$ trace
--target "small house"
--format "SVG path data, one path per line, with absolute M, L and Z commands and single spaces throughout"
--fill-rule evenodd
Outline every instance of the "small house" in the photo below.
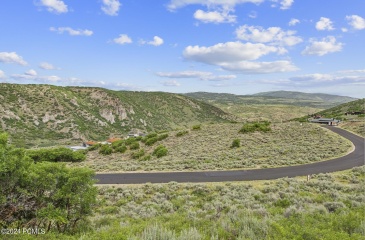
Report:
M 339 124 L 338 123 L 341 121 L 333 118 L 319 118 L 317 119 L 313 119 L 309 121 L 313 123 L 326 124 L 331 126 L 335 126 Z

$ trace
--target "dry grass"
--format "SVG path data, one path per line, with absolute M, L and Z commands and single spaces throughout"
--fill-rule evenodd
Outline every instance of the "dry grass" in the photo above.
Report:
M 344 129 L 354 133 L 360 136 L 365 137 L 365 119 L 361 119 L 363 120 L 356 121 L 352 121 L 342 122 L 340 125 L 340 127 Z
M 79 163 L 72 163 L 71 166 L 87 166 L 99 172 L 151 171 L 181 171 L 239 169 L 266 168 L 302 164 L 325 160 L 345 155 L 352 147 L 349 141 L 326 129 L 322 128 L 318 125 L 306 123 L 302 124 L 294 122 L 292 123 L 272 124 L 272 132 L 264 133 L 239 134 L 240 124 L 221 124 L 203 125 L 201 130 L 192 131 L 181 137 L 175 137 L 176 132 L 170 132 L 168 138 L 151 146 L 144 146 L 141 142 L 141 148 L 145 149 L 146 155 L 151 154 L 160 143 L 166 146 L 168 150 L 168 156 L 157 158 L 152 156 L 150 160 L 143 161 L 136 159 L 132 159 L 130 149 L 125 153 L 116 153 L 107 156 L 99 155 L 97 151 L 88 152 L 86 161 Z M 233 139 L 240 139 L 241 144 L 240 148 L 230 148 Z

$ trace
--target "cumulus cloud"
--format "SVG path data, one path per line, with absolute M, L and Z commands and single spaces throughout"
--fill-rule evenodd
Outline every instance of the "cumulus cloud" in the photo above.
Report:
M 132 39 L 127 35 L 125 34 L 120 34 L 118 38 L 113 39 L 113 42 L 121 45 L 132 43 Z
M 7 63 L 13 63 L 21 65 L 27 65 L 27 62 L 23 60 L 24 59 L 15 52 L 0 52 L 0 62 Z
M 299 23 L 300 23 L 300 20 L 293 18 L 289 21 L 288 25 L 290 26 L 294 26 Z
M 219 43 L 215 45 L 209 47 L 191 46 L 186 47 L 182 55 L 187 59 L 205 63 L 210 64 L 218 64 L 222 62 L 233 62 L 247 60 L 255 60 L 267 54 L 272 53 L 278 52 L 278 48 L 273 46 L 269 46 L 259 43 L 256 44 L 252 43 L 231 42 Z
M 41 62 L 43 63 L 40 63 L 39 67 L 42 69 L 48 70 L 52 70 L 56 69 L 52 64 L 45 62 Z
M 0 79 L 6 79 L 7 78 L 5 72 L 1 70 L 0 71 Z
M 64 13 L 68 12 L 68 8 L 66 4 L 63 1 L 59 0 L 41 0 L 38 4 L 47 8 L 47 11 L 57 13 Z
M 177 87 L 181 85 L 180 83 L 175 80 L 166 80 L 168 81 L 164 81 L 161 83 L 165 86 L 172 87 Z
M 335 37 L 331 36 L 328 36 L 319 41 L 317 41 L 314 39 L 310 39 L 311 45 L 306 47 L 302 52 L 303 55 L 313 55 L 322 56 L 331 53 L 341 51 L 342 49 L 343 44 L 339 42 L 337 42 Z
M 351 28 L 357 29 L 355 30 L 360 30 L 365 29 L 365 19 L 357 15 L 352 15 L 350 16 L 346 16 L 346 20 L 348 20 L 349 25 L 353 27 Z
M 283 51 L 280 47 L 270 46 L 260 43 L 254 43 L 228 42 L 226 43 L 220 43 L 210 47 L 190 46 L 186 47 L 183 53 L 185 59 L 196 61 L 218 66 L 225 70 L 238 72 L 241 73 L 266 73 L 281 72 L 294 71 L 298 69 L 291 62 L 287 61 L 263 62 L 252 62 L 252 60 L 256 60 L 261 57 L 270 53 L 275 53 L 279 54 Z
M 154 36 L 153 41 L 148 42 L 148 44 L 156 46 L 159 46 L 163 44 L 164 43 L 163 39 L 157 36 Z
M 178 72 L 157 72 L 156 75 L 161 77 L 172 78 L 196 78 L 201 80 L 212 81 L 219 81 L 228 80 L 236 78 L 236 75 L 214 75 L 214 74 L 210 72 L 198 71 L 182 71 Z
M 198 9 L 194 14 L 194 18 L 204 23 L 229 23 L 236 22 L 236 17 L 235 15 L 231 15 L 230 16 L 229 11 L 222 11 L 224 12 L 218 11 L 208 11 L 208 12 Z
M 23 74 L 15 74 L 11 75 L 11 78 L 17 80 L 30 80 L 43 83 L 56 83 L 61 81 L 62 79 L 59 77 L 54 75 L 50 76 L 44 76 L 32 75 L 28 73 L 30 72 L 27 72 Z
M 317 22 L 315 27 L 316 27 L 317 30 L 322 31 L 326 30 L 331 31 L 329 30 L 334 30 L 333 23 L 329 18 L 321 17 L 319 21 Z
M 236 29 L 235 33 L 237 38 L 243 40 L 256 42 L 263 43 L 270 43 L 287 46 L 292 46 L 302 42 L 302 38 L 295 36 L 296 31 L 285 31 L 278 27 L 270 27 L 265 29 L 260 26 L 253 26 L 243 25 Z
M 121 6 L 121 3 L 117 0 L 102 0 L 103 6 L 101 8 L 104 13 L 111 16 L 117 16 L 118 14 L 118 12 Z
M 294 2 L 294 0 L 282 0 L 280 3 L 281 6 L 280 9 L 285 10 L 289 9 Z
M 53 27 L 50 27 L 50 31 L 56 32 L 60 34 L 63 34 L 65 32 L 72 36 L 91 36 L 93 33 L 93 31 L 85 29 L 86 30 L 78 29 L 76 30 L 69 27 L 61 27 L 57 28 Z

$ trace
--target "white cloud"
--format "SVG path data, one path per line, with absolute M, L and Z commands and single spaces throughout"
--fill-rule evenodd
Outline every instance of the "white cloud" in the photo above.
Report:
M 260 43 L 255 44 L 251 43 L 231 42 L 224 43 L 220 43 L 210 47 L 190 46 L 186 47 L 182 55 L 187 59 L 205 63 L 210 64 L 218 64 L 222 62 L 233 62 L 247 60 L 255 60 L 261 57 L 270 53 L 274 53 L 280 50 L 276 47 L 272 46 L 268 46 Z
M 303 85 L 318 85 L 331 83 L 342 84 L 363 83 L 361 82 L 365 83 L 365 76 L 349 75 L 344 76 L 340 76 L 329 74 L 324 74 L 317 73 L 313 74 L 310 74 L 298 76 L 290 78 L 288 79 L 293 83 L 295 83 Z
M 326 30 L 331 31 L 329 30 L 334 30 L 333 23 L 329 18 L 321 17 L 319 21 L 317 22 L 315 27 L 317 28 L 315 29 L 322 31 Z
M 56 69 L 52 64 L 45 62 L 41 62 L 43 63 L 40 63 L 39 67 L 46 70 L 52 70 Z
M 235 5 L 247 3 L 261 4 L 260 3 L 264 2 L 264 0 L 171 0 L 169 4 L 167 5 L 168 9 L 172 11 L 186 6 L 189 5 L 195 5 L 193 4 L 199 5 L 203 5 L 212 8 L 216 7 L 231 8 L 235 7 Z
M 327 54 L 330 53 L 341 51 L 342 49 L 343 44 L 339 42 L 336 42 L 336 38 L 332 36 L 328 36 L 319 41 L 317 41 L 314 39 L 310 39 L 311 45 L 306 47 L 302 52 L 303 55 L 313 55 L 322 56 Z
M 103 6 L 101 8 L 104 13 L 111 16 L 117 16 L 118 14 L 118 12 L 121 6 L 121 3 L 117 0 L 102 0 Z
M 293 18 L 289 21 L 288 25 L 290 26 L 294 26 L 299 23 L 300 23 L 300 20 Z
M 299 70 L 291 62 L 287 61 L 263 62 L 251 62 L 251 60 L 256 60 L 261 57 L 270 53 L 275 53 L 280 54 L 283 49 L 279 47 L 269 46 L 259 43 L 255 44 L 251 43 L 231 42 L 220 43 L 210 47 L 189 46 L 185 48 L 183 55 L 186 59 L 205 63 L 218 66 L 225 70 L 247 74 L 245 73 L 262 73 L 285 72 Z
M 353 27 L 354 29 L 359 30 L 365 29 L 365 19 L 357 15 L 352 15 L 350 16 L 346 16 L 346 20 L 348 20 L 349 25 Z
M 24 59 L 15 52 L 0 52 L 0 62 L 7 63 L 15 63 L 21 65 L 27 65 L 27 62 L 23 60 Z
M 202 10 L 198 9 L 194 14 L 194 18 L 204 23 L 229 23 L 236 22 L 236 17 L 235 15 L 231 15 L 230 16 L 229 11 L 210 11 L 206 12 Z
M 294 2 L 294 0 L 282 0 L 280 3 L 281 6 L 280 9 L 285 10 L 289 9 Z
M 164 81 L 161 83 L 165 86 L 172 87 L 170 86 L 174 87 L 177 87 L 181 85 L 180 83 L 175 80 L 166 80 L 168 81 Z
M 69 33 L 69 35 L 74 36 L 91 36 L 93 33 L 93 31 L 85 29 L 85 30 L 78 29 L 76 30 L 69 27 L 61 27 L 57 28 L 53 27 L 50 27 L 50 31 L 57 32 L 57 33 L 62 34 L 65 32 Z
M 113 39 L 113 42 L 119 44 L 124 45 L 122 44 L 127 44 L 132 43 L 132 40 L 128 35 L 124 34 L 120 34 L 118 38 Z
M 257 62 L 243 61 L 239 61 L 241 62 L 229 63 L 221 63 L 220 65 L 224 70 L 237 72 L 247 74 L 263 74 L 281 72 L 288 72 L 300 70 L 289 61 L 285 61 L 263 62 Z
M 210 72 L 196 71 L 183 71 L 179 72 L 157 72 L 156 75 L 161 77 L 172 78 L 196 78 L 201 80 L 212 81 L 219 81 L 228 80 L 236 78 L 236 75 L 214 75 L 214 74 Z
M 341 28 L 341 31 L 344 32 L 348 32 L 348 29 L 346 28 Z
M 256 11 L 251 11 L 248 15 L 248 17 L 253 18 L 253 19 L 257 18 L 257 14 L 258 15 Z
M 288 46 L 293 46 L 303 41 L 300 37 L 295 36 L 296 31 L 285 31 L 278 27 L 270 27 L 265 29 L 260 26 L 253 26 L 243 25 L 236 29 L 235 33 L 237 38 L 243 40 L 264 43 L 271 43 Z
M 155 46 L 159 46 L 163 44 L 164 42 L 165 41 L 161 38 L 157 36 L 154 36 L 153 41 L 151 41 L 147 42 L 147 44 Z M 143 39 L 142 42 L 144 43 Z
M 44 6 L 48 9 L 46 10 L 50 12 L 60 13 L 64 13 L 68 12 L 68 8 L 66 4 L 63 1 L 59 0 L 42 0 L 38 3 L 42 6 Z
M 37 76 L 37 72 L 33 69 L 28 70 L 26 73 L 25 71 L 25 75 L 33 76 Z
M 356 70 L 347 70 L 337 71 L 340 73 L 350 74 L 359 73 L 365 73 L 365 69 L 360 69 Z
M 0 79 L 6 79 L 7 78 L 4 71 L 0 70 Z
M 54 75 L 50 76 L 45 76 L 31 75 L 27 73 L 23 74 L 15 74 L 11 75 L 11 78 L 17 80 L 30 80 L 38 82 L 47 83 L 53 83 L 60 82 L 62 79 L 59 77 Z

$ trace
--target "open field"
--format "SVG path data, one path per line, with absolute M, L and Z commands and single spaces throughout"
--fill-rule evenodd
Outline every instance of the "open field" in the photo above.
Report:
M 128 150 L 124 153 L 114 153 L 110 155 L 102 155 L 95 151 L 89 151 L 86 161 L 78 163 L 70 163 L 71 166 L 87 166 L 98 172 L 148 171 L 165 171 L 208 170 L 239 169 L 266 168 L 302 164 L 325 160 L 345 155 L 353 147 L 349 141 L 315 124 L 291 122 L 293 123 L 271 124 L 272 131 L 263 133 L 259 132 L 244 134 L 238 133 L 243 124 L 219 124 L 203 125 L 200 130 L 191 130 L 186 134 L 180 137 L 175 136 L 177 132 L 170 132 L 167 138 L 152 146 L 146 146 L 141 143 L 141 148 L 145 150 L 145 155 L 150 156 L 150 160 L 133 159 L 132 154 L 138 150 Z M 150 155 L 159 143 L 165 145 L 168 150 L 168 155 L 160 158 Z M 236 148 L 230 147 L 234 139 L 239 139 L 241 147 Z
M 229 113 L 233 114 L 246 121 L 268 120 L 272 122 L 284 122 L 290 119 L 301 117 L 306 115 L 316 113 L 321 109 L 311 107 L 301 106 L 285 105 L 275 104 L 269 105 L 271 104 L 239 104 L 241 103 L 233 104 L 224 104 L 216 103 L 214 105 Z
M 338 126 L 344 129 L 354 133 L 360 136 L 365 137 L 365 119 L 363 118 L 357 121 L 351 121 L 343 122 Z
M 350 170 L 329 174 L 323 174 L 313 175 L 309 182 L 304 177 L 296 178 L 286 178 L 270 181 L 239 182 L 200 184 L 180 184 L 173 182 L 165 184 L 124 185 L 104 186 L 99 186 L 98 202 L 94 209 L 94 214 L 85 222 L 80 223 L 78 231 L 72 235 L 52 233 L 37 236 L 37 239 L 136 239 L 142 240 L 153 239 L 185 240 L 216 239 L 224 240 L 233 239 L 278 239 L 282 240 L 303 239 L 345 239 L 363 239 L 365 235 L 365 226 L 362 220 L 365 213 L 365 193 L 364 189 L 365 167 L 360 167 Z M 34 236 L 20 236 L 12 235 L 8 239 L 34 239 Z

